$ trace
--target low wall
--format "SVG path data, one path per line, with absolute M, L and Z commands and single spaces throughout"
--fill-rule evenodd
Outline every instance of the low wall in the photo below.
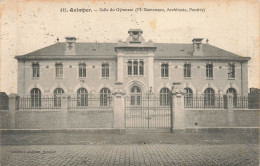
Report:
M 186 113 L 186 119 L 185 123 L 187 128 L 202 127 L 212 128 L 217 127 L 231 127 L 231 124 L 228 123 L 228 111 L 227 109 L 223 109 L 193 110 L 188 110 L 187 108 Z M 233 122 L 232 127 L 259 127 L 259 110 L 255 109 L 243 109 L 239 110 L 234 110 L 233 115 Z
M 85 110 L 72 110 L 74 111 L 69 110 L 68 112 L 60 110 L 15 110 L 15 129 L 56 129 L 79 128 L 113 128 L 113 110 L 111 109 L 109 110 L 91 110 L 93 111 Z M 0 129 L 10 129 L 10 112 L 7 110 L 1 110 L 0 113 Z
M 59 129 L 64 128 L 64 119 L 63 112 L 59 110 L 50 110 L 46 111 L 34 110 L 17 110 L 15 114 L 16 123 L 15 124 L 15 128 L 18 129 Z
M 10 121 L 9 110 L 1 110 L 0 113 L 0 121 L 1 119 L 0 123 L 0 127 L 1 129 L 5 129 L 10 128 Z
M 207 109 L 209 110 L 203 109 L 205 110 L 186 110 L 186 127 L 227 127 L 228 125 L 228 111 L 225 109 L 222 110 L 218 109 Z
M 259 127 L 259 118 L 260 120 L 259 111 L 260 113 L 259 109 L 251 109 L 247 110 L 235 109 L 234 112 L 234 122 L 237 127 Z
M 68 111 L 67 120 L 67 127 L 70 128 L 113 128 L 113 113 L 112 109 L 110 110 L 70 110 Z

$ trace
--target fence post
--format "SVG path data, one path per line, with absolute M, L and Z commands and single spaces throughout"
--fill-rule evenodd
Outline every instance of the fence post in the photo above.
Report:
M 234 125 L 234 119 L 233 114 L 234 110 L 233 103 L 233 96 L 234 98 L 233 94 L 228 93 L 226 94 L 226 98 L 227 102 L 226 100 L 227 105 L 228 115 L 228 125 L 229 127 L 233 127 Z
M 9 111 L 10 125 L 10 129 L 15 129 L 16 127 L 16 121 L 15 114 L 18 107 L 18 103 L 17 101 L 18 95 L 13 93 L 9 95 Z
M 68 109 L 69 95 L 65 94 L 62 94 L 61 97 L 61 112 L 62 124 L 61 128 L 62 128 L 66 129 L 67 127 L 67 117 Z
M 173 128 L 178 129 L 185 129 L 186 111 L 185 113 L 184 104 L 184 95 L 182 87 L 180 86 L 180 82 L 179 84 L 174 84 L 173 89 L 172 87 L 172 92 L 171 113 L 171 132 L 173 132 Z
M 125 91 L 124 93 L 122 89 L 116 89 L 112 94 L 114 97 L 114 107 L 113 114 L 114 118 L 113 116 L 114 123 L 113 128 L 118 129 L 125 129 L 125 106 L 124 108 L 125 100 Z

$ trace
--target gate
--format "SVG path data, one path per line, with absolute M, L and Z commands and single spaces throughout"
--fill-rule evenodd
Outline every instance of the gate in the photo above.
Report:
M 170 96 L 172 95 L 167 96 L 166 98 L 159 95 L 149 95 L 147 96 L 143 96 L 136 99 L 135 96 L 127 96 L 125 99 L 125 117 L 126 129 L 143 130 L 151 131 L 155 130 L 166 131 L 168 132 L 170 130 L 171 122 L 171 101 Z

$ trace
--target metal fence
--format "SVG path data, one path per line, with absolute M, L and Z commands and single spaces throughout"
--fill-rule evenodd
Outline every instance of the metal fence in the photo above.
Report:
M 85 96 L 79 95 L 75 95 L 77 96 L 71 96 L 68 101 L 68 105 L 69 109 L 97 109 L 95 108 L 101 109 L 112 108 L 114 107 L 113 102 L 113 97 L 111 96 L 103 97 L 105 96 L 95 96 L 83 95 Z
M 18 103 L 18 109 L 22 110 L 29 109 L 60 109 L 61 107 L 61 98 L 59 97 L 50 97 L 42 96 L 38 96 L 36 97 L 21 97 L 17 99 Z
M 170 95 L 166 98 L 162 96 L 158 95 L 138 96 L 139 95 L 135 96 L 127 96 L 125 99 L 125 118 L 126 128 L 129 129 L 143 129 L 147 130 L 151 129 L 170 128 L 171 109 L 170 96 Z
M 247 109 L 248 107 L 248 101 L 249 103 L 248 97 L 244 96 L 236 96 L 234 97 L 233 98 L 233 104 L 234 108 L 236 108 Z
M 224 96 L 220 95 L 210 96 L 210 97 L 206 95 L 199 95 L 195 96 L 185 95 L 184 98 L 184 106 L 185 108 L 200 109 L 220 109 L 227 108 L 227 96 L 223 95 Z M 259 108 L 259 99 L 246 96 L 234 96 L 233 99 L 233 108 L 242 109 L 255 109 Z
M 204 95 L 195 96 L 185 95 L 184 98 L 184 107 L 187 108 L 196 108 L 200 109 L 204 108 L 215 109 L 219 109 L 224 108 L 226 103 L 225 104 L 224 96 L 216 95 L 212 96 Z

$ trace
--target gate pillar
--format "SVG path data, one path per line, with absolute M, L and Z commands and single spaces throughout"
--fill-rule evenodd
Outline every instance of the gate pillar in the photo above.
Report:
M 173 132 L 173 128 L 176 129 L 185 129 L 186 111 L 185 113 L 184 104 L 184 94 L 183 90 L 179 82 L 179 84 L 174 84 L 173 88 L 172 89 L 172 95 L 171 116 L 171 132 Z
M 17 103 L 18 95 L 13 93 L 9 95 L 9 110 L 10 126 L 9 125 L 10 129 L 15 129 L 16 127 L 16 111 L 18 107 L 18 101 Z
M 115 89 L 115 90 L 112 94 L 114 97 L 114 108 L 113 113 L 114 111 L 113 115 L 114 123 L 113 128 L 118 129 L 125 129 L 125 105 L 124 107 L 125 101 L 125 95 L 126 93 L 121 89 Z

